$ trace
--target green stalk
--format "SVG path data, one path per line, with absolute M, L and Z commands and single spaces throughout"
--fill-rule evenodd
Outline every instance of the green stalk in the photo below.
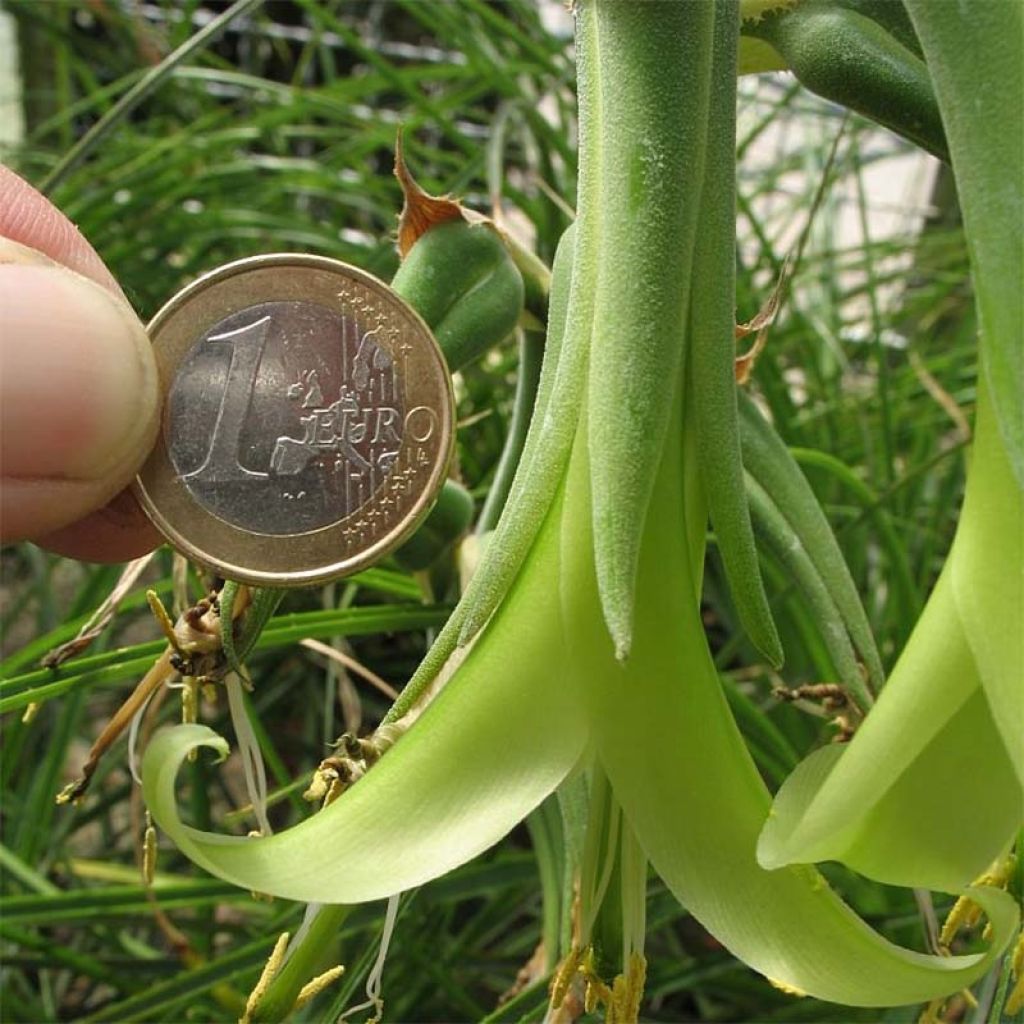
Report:
M 253 1024 L 275 1024 L 286 1019 L 292 1010 L 300 991 L 318 972 L 323 970 L 335 942 L 338 930 L 351 912 L 351 906 L 326 904 L 320 907 L 299 943 L 289 954 L 285 964 L 273 979 L 252 1013 Z

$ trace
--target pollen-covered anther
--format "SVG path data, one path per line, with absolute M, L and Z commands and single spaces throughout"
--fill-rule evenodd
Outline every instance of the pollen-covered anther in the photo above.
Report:
M 267 989 L 283 964 L 290 937 L 289 932 L 284 932 L 279 937 L 272 951 L 256 984 L 248 998 L 243 1015 L 238 1024 L 250 1024 L 254 1014 Z
M 343 975 L 345 971 L 344 965 L 338 965 L 317 976 L 301 988 L 293 1007 L 293 1012 L 300 1009 L 324 990 L 332 983 Z
M 1004 1008 L 1005 1015 L 1011 1018 L 1016 1016 L 1024 1007 L 1024 933 L 1021 933 L 1018 937 L 1011 959 L 1011 977 L 1013 981 L 1013 985 L 1007 998 Z
M 581 953 L 579 949 L 574 947 L 569 952 L 562 960 L 554 971 L 550 985 L 550 1007 L 556 1011 L 564 1002 L 579 968 Z
M 981 920 L 982 910 L 969 896 L 965 895 L 958 898 L 947 916 L 941 931 L 939 941 L 942 948 L 948 951 L 960 930 L 974 928 Z M 1012 853 L 1004 858 L 993 863 L 988 870 L 974 880 L 971 887 L 991 887 L 1005 890 L 1016 866 L 1016 858 Z

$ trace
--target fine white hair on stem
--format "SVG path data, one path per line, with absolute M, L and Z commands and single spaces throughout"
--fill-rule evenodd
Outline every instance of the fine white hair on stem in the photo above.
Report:
M 339 1024 L 361 1010 L 371 1007 L 375 1010 L 375 1019 L 379 1019 L 383 1009 L 383 1001 L 381 997 L 383 971 L 393 933 L 399 907 L 401 893 L 395 893 L 388 900 L 378 953 L 374 964 L 368 975 L 365 989 L 367 1000 L 346 1010 L 339 1019 Z
M 232 722 L 235 731 L 242 762 L 247 791 L 260 830 L 263 835 L 273 834 L 267 815 L 267 786 L 265 768 L 258 740 L 252 727 L 244 701 L 241 682 L 236 672 L 229 672 L 224 679 Z
M 306 907 L 302 922 L 292 938 L 285 955 L 285 964 L 301 945 L 305 938 L 314 920 L 324 904 L 318 903 L 309 903 Z
M 136 752 L 136 747 L 139 729 L 143 718 L 158 689 L 154 689 L 146 698 L 131 719 L 128 736 L 128 756 L 130 773 L 135 783 L 141 786 L 142 782 L 138 767 L 138 760 Z

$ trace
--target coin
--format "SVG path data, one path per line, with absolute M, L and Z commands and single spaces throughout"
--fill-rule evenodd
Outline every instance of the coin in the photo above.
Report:
M 135 490 L 149 518 L 174 547 L 223 577 L 257 585 L 309 585 L 355 572 L 376 561 L 406 540 L 426 515 L 444 481 L 453 446 L 453 397 L 446 362 L 425 322 L 387 286 L 362 270 L 329 258 L 296 254 L 272 254 L 233 262 L 202 276 L 171 299 L 149 323 L 164 399 L 161 436 L 136 480 Z

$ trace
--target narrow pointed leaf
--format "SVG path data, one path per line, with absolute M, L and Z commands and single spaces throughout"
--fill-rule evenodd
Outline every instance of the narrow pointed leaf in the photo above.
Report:
M 698 433 L 700 466 L 718 546 L 734 604 L 750 640 L 774 668 L 782 666 L 783 653 L 762 580 L 744 484 L 735 374 L 735 166 L 736 58 L 739 17 L 735 6 L 725 3 L 717 8 L 705 175 L 701 193 L 690 311 L 690 361 Z
M 809 484 L 785 445 L 749 398 L 740 392 L 739 403 L 744 468 L 770 498 L 798 538 L 824 583 L 876 691 L 880 690 L 884 681 L 884 673 L 872 632 L 855 585 L 833 532 Z
M 560 242 L 553 267 L 547 339 L 534 413 L 507 502 L 480 565 L 461 599 L 458 617 L 458 644 L 467 644 L 479 631 L 506 594 L 545 519 L 564 469 L 576 424 L 585 376 L 590 320 L 585 289 L 579 289 L 575 282 L 590 279 L 585 270 L 596 243 L 575 225 L 566 230 Z
M 799 588 L 841 681 L 863 711 L 867 711 L 871 703 L 870 692 L 866 690 L 854 650 L 842 617 L 826 583 L 797 535 L 769 495 L 755 479 L 748 477 L 746 485 L 750 508 L 758 534 L 764 544 L 777 557 Z

